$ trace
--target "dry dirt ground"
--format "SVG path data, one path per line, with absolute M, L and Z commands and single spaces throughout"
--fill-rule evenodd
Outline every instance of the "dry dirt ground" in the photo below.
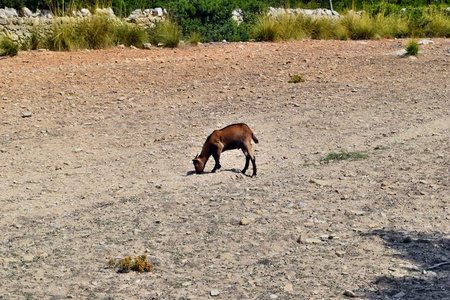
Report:
M 402 58 L 391 53 L 405 48 L 406 40 L 356 41 L 304 41 L 284 43 L 217 43 L 176 49 L 83 51 L 70 53 L 22 52 L 16 57 L 0 60 L 0 299 L 341 299 L 354 297 L 364 299 L 450 299 L 450 264 L 436 265 L 450 261 L 450 114 L 450 39 L 434 39 L 435 44 L 423 45 L 417 58 Z M 260 142 L 254 146 L 259 175 L 252 178 L 238 173 L 246 161 L 241 151 L 226 151 L 222 156 L 222 169 L 212 175 L 213 160 L 208 161 L 205 175 L 194 175 L 192 161 L 213 129 L 243 121 L 254 130 Z M 155 267 L 153 273 L 119 273 L 108 265 L 108 260 L 146 254 Z M 321 162 L 322 156 L 342 150 L 367 153 L 368 159 Z M 289 83 L 290 75 L 300 74 L 306 82 Z

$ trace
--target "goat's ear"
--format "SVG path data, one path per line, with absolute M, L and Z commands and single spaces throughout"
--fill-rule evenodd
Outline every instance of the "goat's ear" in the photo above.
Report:
M 199 155 L 197 154 L 195 158 L 196 159 L 197 159 Z

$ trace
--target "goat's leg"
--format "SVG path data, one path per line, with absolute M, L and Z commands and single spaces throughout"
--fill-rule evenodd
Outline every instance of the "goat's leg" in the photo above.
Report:
M 249 154 L 247 147 L 243 146 L 245 147 L 242 147 L 242 150 L 246 158 L 246 162 L 244 167 L 241 172 L 243 173 L 241 174 L 245 174 L 245 173 L 247 170 L 249 166 L 250 157 Z
M 254 155 L 252 159 L 251 158 L 253 168 L 253 172 L 252 177 L 255 176 L 256 176 L 257 169 L 256 166 L 256 160 Z
M 214 154 L 212 154 L 215 161 L 215 165 L 212 171 L 212 173 L 213 173 L 217 172 L 215 171 L 221 168 L 220 161 L 220 157 L 221 151 L 220 149 L 216 149 L 218 150 L 212 153 Z
M 255 176 L 256 176 L 257 170 L 256 165 L 256 161 L 255 156 L 253 152 L 251 144 L 250 144 L 248 148 L 249 158 L 250 158 L 252 162 L 253 172 L 252 177 Z

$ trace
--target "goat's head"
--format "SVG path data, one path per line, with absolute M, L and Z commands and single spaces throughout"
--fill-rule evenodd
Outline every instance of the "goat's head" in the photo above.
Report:
M 193 165 L 194 163 L 195 170 L 197 174 L 202 174 L 204 169 L 204 161 L 196 155 L 196 156 L 193 160 Z

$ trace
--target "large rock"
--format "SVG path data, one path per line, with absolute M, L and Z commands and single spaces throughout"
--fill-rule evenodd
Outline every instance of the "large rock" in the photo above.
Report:
M 113 8 L 97 8 L 95 12 L 98 14 L 105 14 L 109 16 L 111 18 L 115 18 L 115 15 L 113 10 L 111 9 Z
M 18 17 L 18 15 L 17 11 L 13 8 L 4 7 L 6 8 L 4 10 L 7 17 Z
M 33 12 L 29 9 L 27 7 L 23 7 L 21 10 L 22 15 L 25 17 L 33 17 Z
M 162 8 L 158 7 L 159 8 L 154 8 L 152 12 L 153 17 L 154 16 L 161 17 L 164 15 L 164 12 Z

